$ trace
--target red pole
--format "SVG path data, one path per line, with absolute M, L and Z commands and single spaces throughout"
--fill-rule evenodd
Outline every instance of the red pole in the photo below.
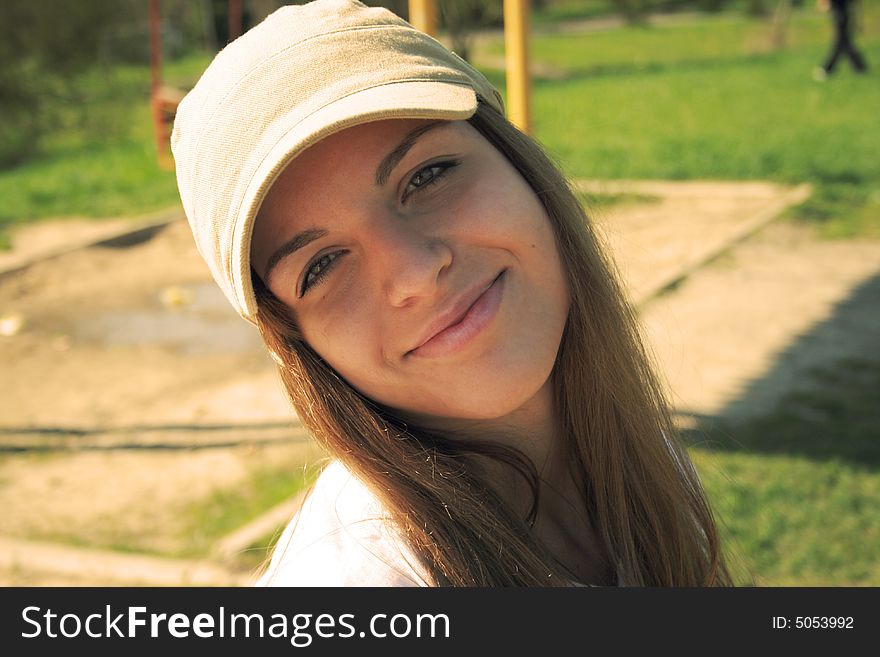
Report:
M 151 106 L 157 155 L 160 166 L 167 166 L 165 126 L 164 127 L 161 103 L 159 96 L 159 91 L 161 83 L 161 65 L 160 0 L 149 0 L 149 20 L 151 55 Z
M 243 10 L 242 5 L 242 0 L 228 0 L 228 23 L 229 41 L 232 41 L 242 34 L 242 14 Z
M 151 92 L 155 93 L 161 82 L 161 44 L 160 23 L 161 19 L 160 14 L 160 0 L 149 0 L 149 20 L 151 55 Z

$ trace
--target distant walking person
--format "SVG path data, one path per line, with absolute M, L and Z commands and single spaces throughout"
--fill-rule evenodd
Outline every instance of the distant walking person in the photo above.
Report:
M 861 73 L 866 71 L 867 66 L 864 58 L 855 47 L 851 35 L 853 10 L 856 0 L 819 0 L 818 6 L 831 12 L 835 28 L 835 37 L 833 49 L 823 67 L 816 69 L 816 79 L 823 79 L 832 73 L 841 55 L 848 56 L 855 70 Z

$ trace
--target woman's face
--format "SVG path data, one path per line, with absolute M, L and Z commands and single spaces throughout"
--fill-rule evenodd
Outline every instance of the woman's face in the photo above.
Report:
M 549 219 L 534 192 L 508 161 L 467 122 L 388 120 L 355 126 L 322 140 L 292 161 L 268 193 L 255 226 L 252 245 L 252 265 L 274 295 L 291 308 L 306 341 L 331 367 L 364 395 L 413 419 L 499 419 L 525 406 L 548 383 L 566 320 L 569 304 L 568 289 Z

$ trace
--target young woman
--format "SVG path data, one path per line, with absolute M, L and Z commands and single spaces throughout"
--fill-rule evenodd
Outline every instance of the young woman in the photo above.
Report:
M 322 0 L 280 10 L 220 53 L 179 109 L 173 140 L 181 196 L 198 244 L 217 281 L 242 316 L 257 325 L 277 363 L 284 386 L 302 422 L 333 459 L 280 539 L 261 584 L 487 586 L 653 585 L 694 586 L 731 584 L 709 505 L 685 449 L 679 444 L 666 399 L 639 336 L 638 324 L 587 217 L 561 174 L 536 143 L 505 120 L 499 94 L 479 72 L 391 13 L 345 0 Z

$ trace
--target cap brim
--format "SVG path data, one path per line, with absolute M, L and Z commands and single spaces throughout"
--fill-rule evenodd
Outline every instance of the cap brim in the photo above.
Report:
M 353 126 L 373 121 L 393 118 L 410 119 L 466 120 L 476 112 L 478 101 L 473 87 L 455 82 L 422 80 L 387 84 L 359 91 L 323 107 L 292 127 L 271 148 L 255 172 L 242 198 L 234 231 L 231 256 L 234 260 L 230 265 L 233 286 L 243 317 L 254 324 L 257 309 L 251 278 L 250 251 L 253 226 L 263 198 L 288 163 L 305 149 L 332 134 Z

